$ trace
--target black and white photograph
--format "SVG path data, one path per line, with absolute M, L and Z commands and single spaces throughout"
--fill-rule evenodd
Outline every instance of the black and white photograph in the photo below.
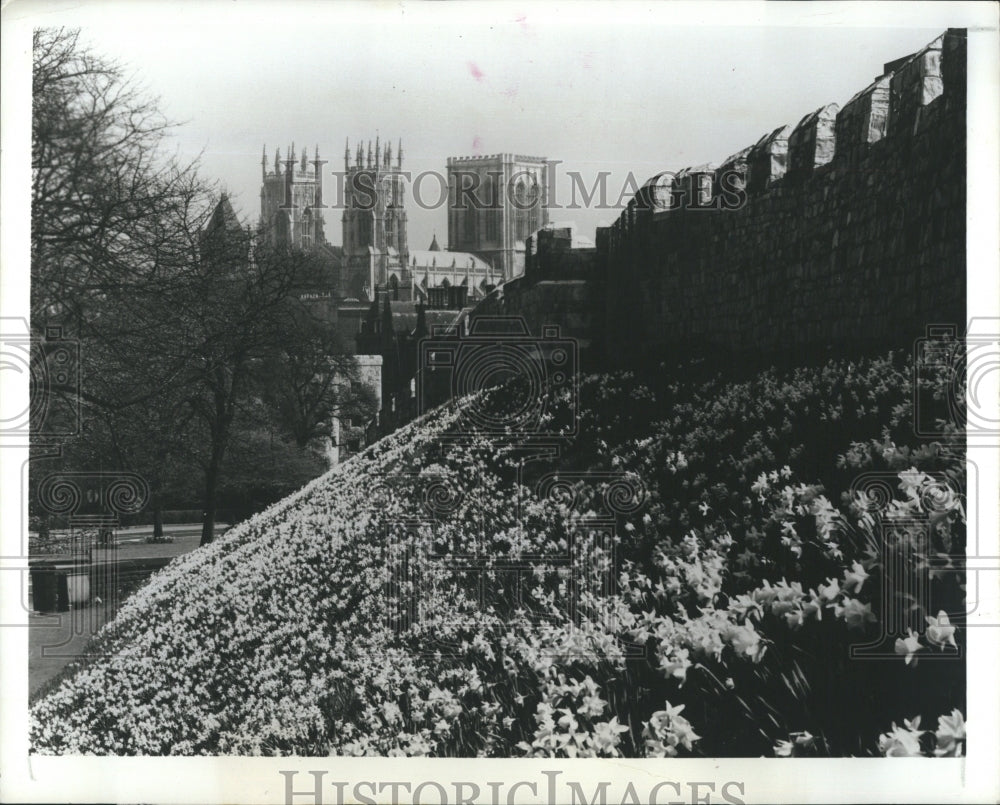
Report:
M 2 800 L 11 802 L 328 803 L 675 803 L 1000 801 L 1000 471 L 1000 108 L 997 3 L 898 3 L 134 2 L 7 3 L 4 7 L 0 413 Z

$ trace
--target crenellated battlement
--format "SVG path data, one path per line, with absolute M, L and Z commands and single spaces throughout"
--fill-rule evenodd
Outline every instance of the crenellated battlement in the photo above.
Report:
M 801 182 L 818 170 L 830 165 L 847 168 L 865 157 L 874 144 L 886 139 L 910 138 L 919 132 L 928 119 L 927 109 L 945 94 L 965 102 L 964 31 L 949 31 L 935 39 L 919 52 L 887 64 L 886 72 L 840 107 L 837 103 L 828 104 L 804 116 L 795 127 L 783 125 L 764 135 L 754 144 L 725 159 L 718 167 L 702 166 L 654 175 L 640 192 L 639 207 L 660 211 L 680 209 L 677 199 L 700 199 L 699 206 L 711 206 L 711 200 L 723 191 L 723 174 L 729 174 L 727 187 L 740 186 L 751 197 L 764 194 L 780 182 Z M 673 195 L 673 202 L 667 203 L 664 197 Z M 473 160 L 478 158 L 462 156 L 461 160 Z
M 950 29 L 915 53 L 885 64 L 881 75 L 841 106 L 831 102 L 804 115 L 795 125 L 780 125 L 721 162 L 659 172 L 644 183 L 610 227 L 598 228 L 606 339 L 612 353 L 638 344 L 665 350 L 684 344 L 717 344 L 727 349 L 769 351 L 813 344 L 890 342 L 903 347 L 929 323 L 962 320 L 965 308 L 965 163 L 966 31 Z
M 473 164 L 480 163 L 485 163 L 500 160 L 511 162 L 523 162 L 536 163 L 540 165 L 545 165 L 549 162 L 545 157 L 541 157 L 517 154 L 513 153 L 497 153 L 499 154 L 459 156 L 448 157 L 446 162 L 447 166 L 456 166 L 467 163 Z

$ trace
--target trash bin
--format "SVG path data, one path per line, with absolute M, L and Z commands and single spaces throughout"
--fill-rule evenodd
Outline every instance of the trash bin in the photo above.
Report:
M 53 566 L 34 565 L 30 567 L 32 608 L 39 612 L 54 612 L 59 611 L 58 604 L 58 598 L 57 577 Z
M 47 562 L 32 565 L 30 569 L 32 593 L 32 606 L 35 611 L 46 613 L 68 611 L 71 606 L 78 607 L 87 605 L 90 600 L 90 581 L 89 566 L 72 562 Z

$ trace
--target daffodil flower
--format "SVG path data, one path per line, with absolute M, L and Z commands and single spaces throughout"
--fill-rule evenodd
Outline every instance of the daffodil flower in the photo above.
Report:
M 852 564 L 852 569 L 844 573 L 844 587 L 845 591 L 859 592 L 864 582 L 869 576 L 860 562 L 854 561 Z
M 954 636 L 956 631 L 956 627 L 950 624 L 950 620 L 946 612 L 942 610 L 938 614 L 936 618 L 930 617 L 925 618 L 928 625 L 926 632 L 927 637 L 930 643 L 942 649 L 947 645 L 957 648 Z
M 966 731 L 964 719 L 961 712 L 954 708 L 950 715 L 943 715 L 939 717 L 937 729 L 935 733 L 936 743 L 935 756 L 962 757 L 962 746 L 966 738 Z
M 898 638 L 895 642 L 895 653 L 901 655 L 905 655 L 905 664 L 910 665 L 911 663 L 915 666 L 917 663 L 916 652 L 924 648 L 919 642 L 918 635 L 911 629 L 909 629 L 907 638 Z

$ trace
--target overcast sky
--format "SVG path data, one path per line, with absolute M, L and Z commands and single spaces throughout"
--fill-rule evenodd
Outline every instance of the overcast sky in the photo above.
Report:
M 628 171 L 643 179 L 656 171 L 721 160 L 782 124 L 794 124 L 813 109 L 833 101 L 842 104 L 878 76 L 884 62 L 918 50 L 948 25 L 909 27 L 907 5 L 872 18 L 848 17 L 824 3 L 788 14 L 779 8 L 745 4 L 702 12 L 667 4 L 616 9 L 580 4 L 559 8 L 529 4 L 477 5 L 371 3 L 364 7 L 326 3 L 94 3 L 35 6 L 37 24 L 80 25 L 87 43 L 131 67 L 170 117 L 184 123 L 176 132 L 176 147 L 189 156 L 203 150 L 203 173 L 228 189 L 245 220 L 257 222 L 261 148 L 266 143 L 271 161 L 277 145 L 318 146 L 331 171 L 342 167 L 345 138 L 387 138 L 403 140 L 405 169 L 443 172 L 447 156 L 515 152 L 560 160 L 557 201 L 569 202 L 567 171 L 580 171 L 589 185 L 600 171 L 611 171 L 609 202 L 616 202 Z M 421 210 L 408 203 L 410 248 L 426 248 L 434 231 L 443 244 L 447 234 L 445 209 Z M 553 220 L 577 220 L 581 234 L 592 236 L 595 224 L 617 217 L 616 210 L 554 210 Z M 327 210 L 327 234 L 332 243 L 341 243 L 339 211 Z

